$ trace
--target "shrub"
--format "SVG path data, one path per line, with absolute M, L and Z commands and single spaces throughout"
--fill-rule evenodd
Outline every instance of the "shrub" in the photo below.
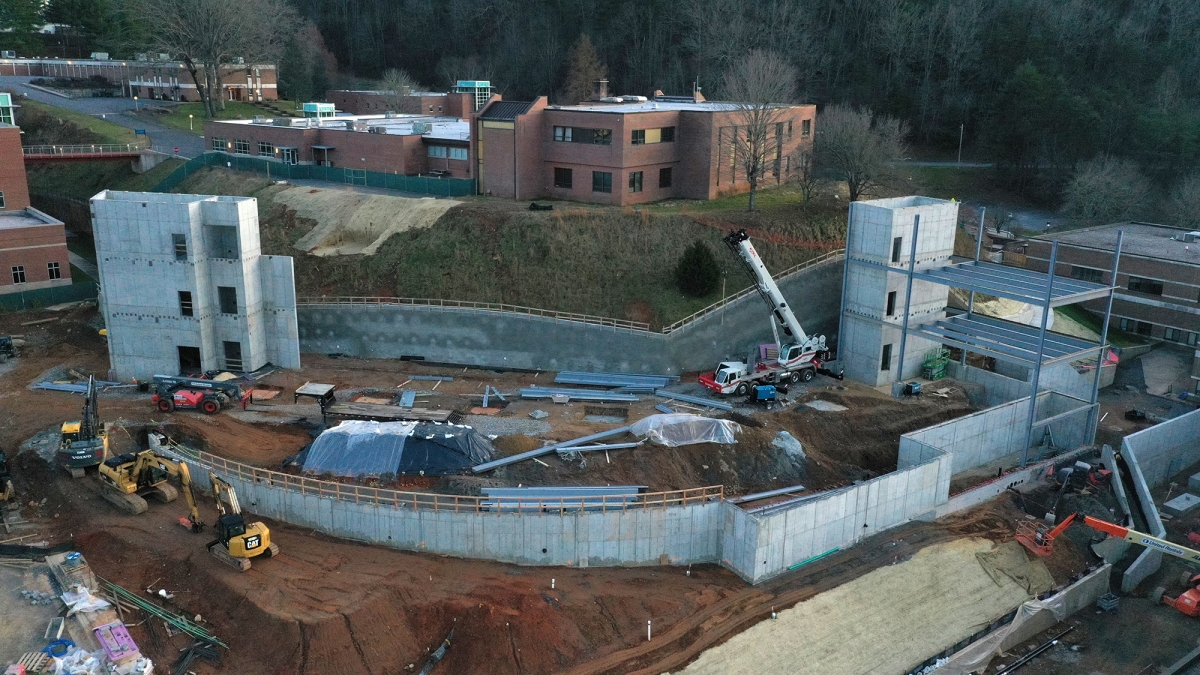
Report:
M 720 277 L 720 270 L 713 254 L 708 246 L 703 241 L 696 241 L 685 250 L 675 269 L 675 278 L 677 286 L 684 294 L 694 297 L 702 297 L 708 295 L 716 290 Z
M 1100 155 L 1081 166 L 1066 188 L 1063 213 L 1083 225 L 1096 225 L 1147 217 L 1150 208 L 1150 196 L 1154 187 L 1134 162 L 1105 155 Z

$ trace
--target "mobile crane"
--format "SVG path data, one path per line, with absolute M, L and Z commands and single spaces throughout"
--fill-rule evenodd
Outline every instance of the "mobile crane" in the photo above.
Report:
M 164 503 L 169 503 L 177 499 L 179 491 L 167 481 L 170 475 L 178 479 L 189 508 L 189 518 L 180 519 L 194 532 L 200 532 L 204 525 L 199 514 L 191 483 L 190 470 L 186 464 L 158 454 L 151 449 L 135 453 L 128 453 L 107 459 L 99 467 L 99 476 L 102 486 L 102 496 L 123 511 L 131 515 L 143 514 L 148 508 L 146 497 L 153 497 Z
M 222 562 L 244 572 L 251 568 L 251 559 L 259 556 L 273 557 L 279 554 L 280 550 L 279 546 L 271 542 L 269 529 L 263 522 L 245 523 L 234 487 L 210 471 L 209 476 L 219 515 L 216 524 L 217 539 L 207 545 L 208 550 Z M 227 511 L 222 500 L 223 496 L 230 505 Z
M 243 394 L 239 386 L 234 383 L 208 379 L 174 376 L 154 375 L 155 393 L 152 397 L 152 401 L 161 412 L 171 412 L 177 409 L 198 409 L 207 414 L 217 414 L 230 400 L 240 400 L 243 410 L 249 398 L 249 393 Z
M 1187 548 L 1157 537 L 1088 516 L 1084 516 L 1084 521 L 1088 526 L 1111 536 L 1120 538 L 1128 542 L 1157 550 L 1193 563 L 1200 563 L 1200 551 Z M 1167 596 L 1163 587 L 1156 588 L 1149 597 L 1155 602 L 1159 601 L 1190 617 L 1200 617 L 1200 574 L 1188 572 L 1185 580 L 1186 590 L 1175 598 Z
M 842 374 L 824 368 L 827 352 L 825 336 L 808 335 L 803 329 L 749 239 L 745 230 L 738 230 L 723 238 L 724 243 L 741 259 L 752 278 L 756 279 L 756 288 L 770 309 L 772 317 L 771 327 L 779 353 L 774 361 L 730 361 L 720 363 L 715 372 L 702 374 L 699 378 L 700 384 L 717 393 L 744 396 L 756 385 L 765 384 L 808 382 L 819 372 L 842 380 Z
M 64 422 L 60 431 L 60 444 L 57 454 L 58 463 L 66 469 L 73 478 L 82 478 L 85 474 L 85 469 L 102 463 L 108 454 L 108 429 L 100 423 L 98 408 L 98 394 L 94 377 L 89 377 L 81 421 Z

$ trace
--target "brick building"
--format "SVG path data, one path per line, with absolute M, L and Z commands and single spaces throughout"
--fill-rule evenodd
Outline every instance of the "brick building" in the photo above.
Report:
M 71 284 L 70 267 L 63 223 L 37 210 L 30 207 L 19 128 L 0 122 L 0 294 L 5 294 Z M 11 110 L 6 94 L 0 94 L 0 111 Z
M 544 96 L 530 102 L 503 101 L 497 96 L 476 116 L 474 129 L 479 193 L 515 199 L 553 198 L 626 205 L 672 198 L 709 199 L 750 189 L 733 140 L 739 126 L 744 126 L 735 103 L 705 101 L 698 93 L 693 97 L 609 97 L 576 105 L 550 106 Z M 815 105 L 787 105 L 767 138 L 773 149 L 760 184 L 781 183 L 791 172 L 794 152 L 811 144 L 815 121 Z
M 1200 233 L 1168 226 L 1137 222 L 1121 223 L 1052 234 L 1030 240 L 1026 247 L 1026 267 L 1043 272 L 1048 266 L 1051 238 L 1066 244 L 1059 248 L 1056 273 L 1095 283 L 1111 283 L 1111 256 L 1115 248 L 1118 229 L 1124 234 L 1112 311 L 1113 327 L 1149 338 L 1200 350 Z M 1197 352 L 1193 377 L 1200 394 L 1200 351 Z M 1086 309 L 1102 313 L 1104 309 L 1099 300 L 1082 304 Z
M 469 179 L 473 177 L 470 155 L 470 123 L 460 118 L 386 113 L 379 115 L 342 116 L 333 118 L 290 118 L 210 121 L 205 124 L 205 138 L 209 150 L 294 164 L 313 164 L 405 175 L 430 175 Z
M 338 111 L 355 115 L 369 115 L 390 112 L 417 115 L 433 115 L 451 117 L 469 117 L 473 111 L 472 95 L 464 93 L 455 93 L 423 92 L 404 90 L 398 95 L 389 92 L 368 90 L 332 90 L 326 93 L 326 100 L 334 104 Z
M 18 76 L 86 79 L 98 76 L 105 78 L 119 89 L 120 95 L 126 97 L 136 96 L 146 100 L 200 101 L 199 91 L 188 70 L 182 62 L 172 61 L 165 55 L 138 54 L 136 60 L 56 59 L 30 59 L 22 58 L 0 59 L 0 76 Z M 250 101 L 273 100 L 278 98 L 276 65 L 271 64 L 230 64 L 223 67 L 221 93 L 225 101 Z

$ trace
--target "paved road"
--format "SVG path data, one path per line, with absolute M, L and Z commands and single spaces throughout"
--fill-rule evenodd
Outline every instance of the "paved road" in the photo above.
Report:
M 68 99 L 27 86 L 30 77 L 0 77 L 0 87 L 22 94 L 35 101 L 85 114 L 96 116 L 123 127 L 131 129 L 144 129 L 151 140 L 153 150 L 168 154 L 174 154 L 174 148 L 179 148 L 178 155 L 184 158 L 191 158 L 204 153 L 203 139 L 196 135 L 170 128 L 141 116 L 136 116 L 131 113 L 135 108 L 135 101 L 125 98 L 94 98 Z M 155 106 L 164 104 L 156 101 Z

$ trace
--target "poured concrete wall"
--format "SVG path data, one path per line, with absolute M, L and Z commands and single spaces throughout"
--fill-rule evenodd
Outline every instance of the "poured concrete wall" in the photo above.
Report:
M 950 378 L 964 382 L 971 382 L 983 385 L 985 392 L 985 404 L 989 407 L 996 406 L 1028 396 L 1030 390 L 1028 382 L 969 365 L 965 366 L 952 360 L 947 366 L 947 374 Z
M 299 333 L 302 352 L 339 353 L 371 358 L 395 358 L 417 355 L 431 361 L 508 368 L 678 374 L 683 371 L 711 369 L 722 359 L 744 357 L 762 343 L 773 342 L 769 312 L 757 294 L 750 294 L 715 312 L 666 335 L 514 313 L 450 308 L 386 305 L 303 305 L 299 307 Z M 798 271 L 778 281 L 806 331 L 827 336 L 831 344 L 836 341 L 842 266 L 839 258 Z
M 981 466 L 1021 451 L 1025 442 L 1029 400 L 1028 396 L 979 412 L 902 435 L 899 448 L 898 466 L 902 468 L 915 465 L 928 460 L 931 447 L 953 456 L 953 473 L 958 473 Z M 1035 428 L 1032 440 L 1033 447 L 1040 444 L 1045 426 L 1050 426 L 1056 446 L 1061 449 L 1073 449 L 1087 442 L 1090 405 L 1085 402 L 1056 392 L 1043 391 L 1039 394 L 1036 420 L 1042 420 L 1071 411 L 1077 411 L 1075 415 Z
M 722 563 L 751 583 L 757 583 L 787 571 L 790 566 L 831 550 L 848 548 L 865 538 L 933 511 L 947 500 L 951 475 L 949 455 L 941 455 L 926 463 L 889 474 L 851 487 L 833 491 L 818 499 L 801 503 L 792 508 L 761 517 L 745 513 L 727 514 Z M 729 504 L 730 509 L 741 510 Z

